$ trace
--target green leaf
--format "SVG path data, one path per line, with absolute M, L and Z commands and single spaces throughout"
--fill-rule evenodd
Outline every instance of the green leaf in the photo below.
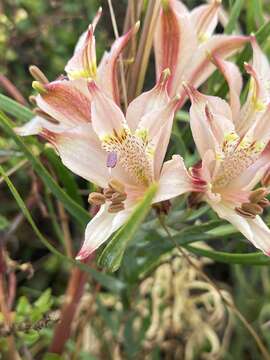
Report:
M 9 222 L 4 216 L 0 215 L 0 231 L 3 230 L 4 230 L 9 226 Z
M 34 305 L 40 312 L 42 314 L 46 313 L 51 308 L 53 301 L 51 294 L 51 289 L 47 289 L 47 290 L 43 292 L 39 298 L 35 301 Z
M 158 184 L 153 183 L 146 193 L 143 199 L 135 208 L 131 215 L 126 224 L 122 226 L 118 232 L 114 235 L 112 239 L 105 248 L 101 254 L 98 260 L 100 266 L 105 267 L 108 271 L 112 272 L 117 270 L 120 266 L 126 248 L 129 243 L 132 239 L 138 228 L 148 213 L 150 209 L 153 200 L 158 188 Z
M 267 256 L 260 252 L 250 253 L 252 254 L 229 253 L 219 251 L 209 250 L 204 249 L 197 247 L 189 245 L 183 245 L 187 250 L 197 255 L 207 257 L 220 262 L 231 264 L 254 265 L 270 265 L 270 260 Z
M 39 332 L 31 329 L 27 333 L 25 332 L 19 332 L 19 333 L 26 345 L 33 345 L 40 337 Z
M 90 217 L 87 211 L 77 204 L 66 192 L 62 190 L 39 160 L 31 151 L 25 143 L 23 139 L 16 134 L 13 130 L 9 120 L 7 116 L 0 111 L 0 125 L 5 132 L 13 139 L 21 150 L 25 155 L 32 165 L 37 174 L 38 174 L 44 183 L 52 192 L 63 204 L 67 210 L 81 225 L 85 226 L 88 221 Z
M 31 110 L 15 101 L 6 96 L 2 94 L 0 94 L 0 109 L 9 114 L 15 117 L 22 122 L 25 122 L 30 120 L 34 115 Z
M 6 174 L 1 165 L 0 167 L 0 173 L 3 177 L 6 183 L 15 199 L 23 214 L 26 218 L 30 224 L 35 233 L 44 246 L 50 251 L 58 257 L 64 261 L 76 266 L 82 270 L 88 273 L 98 282 L 105 287 L 113 292 L 118 293 L 122 292 L 125 287 L 125 284 L 119 280 L 105 274 L 103 274 L 91 268 L 85 264 L 68 257 L 64 255 L 55 248 L 50 243 L 42 234 L 36 225 L 22 198 L 9 178 Z
M 234 30 L 236 26 L 236 24 L 240 15 L 242 8 L 244 4 L 244 0 L 236 0 L 230 12 L 230 15 L 229 20 L 224 31 L 227 34 L 231 34 Z

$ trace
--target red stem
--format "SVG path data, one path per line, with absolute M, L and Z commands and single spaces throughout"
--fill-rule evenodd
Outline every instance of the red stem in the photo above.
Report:
M 76 313 L 77 308 L 84 291 L 84 287 L 88 277 L 88 274 L 77 268 L 72 270 L 66 293 L 66 301 L 63 306 L 61 311 L 60 322 L 56 325 L 52 342 L 49 349 L 49 352 L 60 354 L 62 354 L 65 345 L 70 336 L 71 332 L 72 322 Z

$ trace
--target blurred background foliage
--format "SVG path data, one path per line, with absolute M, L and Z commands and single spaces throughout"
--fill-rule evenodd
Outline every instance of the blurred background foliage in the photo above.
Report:
M 151 310 L 156 294 L 150 295 L 152 285 L 164 269 L 165 279 L 176 270 L 164 267 L 151 275 L 151 284 L 138 285 L 150 270 L 156 268 L 155 257 L 164 252 L 164 239 L 157 235 L 158 224 L 151 219 L 137 235 L 138 246 L 132 244 L 124 259 L 122 269 L 114 276 L 130 287 L 116 296 L 103 288 L 99 293 L 99 285 L 91 280 L 87 286 L 81 317 L 77 318 L 73 331 L 73 337 L 67 344 L 66 359 L 117 359 L 120 352 L 124 359 L 174 359 L 175 341 L 186 341 L 193 332 L 193 327 L 187 320 L 182 325 L 188 327 L 178 336 L 164 330 L 161 337 L 147 339 L 148 343 L 142 345 L 142 340 L 153 320 Z M 87 27 L 99 6 L 103 6 L 103 15 L 97 29 L 97 54 L 98 60 L 114 39 L 107 1 L 89 0 L 0 0 L 0 73 L 6 76 L 21 92 L 26 99 L 32 93 L 31 80 L 28 70 L 29 65 L 34 64 L 41 68 L 51 81 L 63 73 L 65 64 L 70 57 L 79 36 Z M 21 349 L 26 359 L 30 348 L 34 359 L 39 359 L 52 337 L 52 331 L 55 318 L 47 312 L 57 311 L 63 302 L 69 271 L 68 265 L 44 248 L 24 219 L 15 202 L 0 177 L 0 235 L 8 241 L 9 255 L 14 262 L 9 273 L 16 270 L 17 292 L 14 301 L 17 347 Z M 27 205 L 40 229 L 56 247 L 63 249 L 63 237 L 71 232 L 73 245 L 77 248 L 81 242 L 82 228 L 78 223 L 68 220 L 69 232 L 65 227 L 67 223 L 58 221 L 67 215 L 59 203 L 55 201 L 50 191 L 40 183 L 21 151 L 11 138 L 0 136 L 0 160 L 7 169 L 20 169 L 12 179 Z M 269 297 L 270 293 L 269 266 L 232 265 L 206 261 L 205 270 L 232 295 L 238 307 L 252 324 L 270 349 L 269 323 L 270 319 Z M 67 193 L 79 203 L 87 207 L 87 196 L 90 190 L 88 184 L 64 169 L 50 149 L 42 150 L 42 162 Z M 256 360 L 261 358 L 254 341 L 240 322 L 234 318 L 225 359 Z M 268 1 L 237 1 L 241 6 L 239 25 L 244 33 L 256 32 L 265 23 L 269 21 L 270 5 Z M 174 128 L 170 152 L 181 152 L 190 165 L 196 157 L 188 126 L 179 114 L 181 125 Z M 214 248 L 229 251 L 246 252 L 246 243 L 236 241 L 240 236 L 225 231 Z M 181 199 L 174 205 L 177 211 L 174 215 L 186 225 L 195 223 L 200 214 L 206 213 L 207 209 L 199 209 L 195 214 L 183 213 L 184 203 Z M 174 298 L 161 280 L 156 292 L 165 302 L 159 303 L 161 313 L 166 315 L 166 311 L 174 302 Z M 127 2 L 123 0 L 114 0 L 113 3 L 119 28 L 122 29 Z M 209 341 L 201 337 L 196 344 L 198 352 L 193 359 L 215 359 L 202 353 L 209 351 Z M 215 73 L 205 87 L 206 92 L 214 89 L 221 78 Z M 224 325 L 222 320 L 220 328 L 215 321 L 210 324 L 218 335 L 224 336 Z M 27 143 L 35 154 L 39 154 L 40 148 L 34 140 L 27 139 Z M 228 0 L 223 2 L 229 15 L 236 1 Z M 153 59 L 150 60 L 152 68 L 146 82 L 146 88 L 153 82 Z M 207 324 L 213 300 L 209 298 L 208 310 L 204 314 Z M 262 45 L 269 55 L 270 45 L 268 36 Z M 202 2 L 198 0 L 184 2 L 191 8 Z M 204 219 L 216 221 L 216 216 L 209 211 Z M 0 341 L 1 350 L 8 349 L 4 336 Z M 193 292 L 187 292 L 183 302 L 188 306 L 187 298 L 192 297 Z M 92 352 L 89 337 L 98 347 Z M 46 360 L 60 359 L 46 354 Z M 139 321 L 135 330 L 132 325 L 137 317 Z M 81 339 L 81 333 L 85 334 L 88 341 Z M 218 236 L 208 237 L 212 243 Z M 175 359 L 181 359 L 181 349 Z M 191 278 L 186 278 L 183 287 L 189 282 Z M 85 321 L 91 324 L 90 328 L 85 326 Z M 104 341 L 100 341 L 105 328 Z M 88 308 L 95 303 L 91 313 Z M 158 262 L 168 263 L 167 259 Z M 203 229 L 196 237 L 201 236 Z M 38 324 L 33 328 L 32 323 Z

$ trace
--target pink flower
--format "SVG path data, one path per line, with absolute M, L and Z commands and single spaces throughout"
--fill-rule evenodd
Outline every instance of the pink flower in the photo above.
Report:
M 87 87 L 87 83 L 89 79 L 94 79 L 105 94 L 119 104 L 119 94 L 117 78 L 117 72 L 118 68 L 117 63 L 119 56 L 127 44 L 131 37 L 135 35 L 139 27 L 138 23 L 129 31 L 114 42 L 109 52 L 105 52 L 98 67 L 96 63 L 96 55 L 94 31 L 101 14 L 101 8 L 92 23 L 84 34 L 82 34 L 77 44 L 73 55 L 66 65 L 65 70 L 68 76 L 61 76 L 53 82 L 38 85 L 40 94 L 36 96 L 36 102 L 37 106 L 44 114 L 35 117 L 25 125 L 16 129 L 18 134 L 24 136 L 37 134 L 44 128 L 54 131 L 62 131 L 81 124 L 91 122 L 91 117 L 90 109 L 91 97 Z
M 251 75 L 249 91 L 246 102 L 241 108 L 239 98 L 242 85 L 241 75 L 237 67 L 233 64 L 223 60 L 217 56 L 213 60 L 224 75 L 229 85 L 230 105 L 225 101 L 217 97 L 203 95 L 190 85 L 184 85 L 192 103 L 190 111 L 190 123 L 193 137 L 202 161 L 196 166 L 190 169 L 190 174 L 199 181 L 205 181 L 206 185 L 200 195 L 193 197 L 207 202 L 220 217 L 227 220 L 232 224 L 249 240 L 266 254 L 270 256 L 270 231 L 260 216 L 269 203 L 265 196 L 269 193 L 269 176 L 263 177 L 270 169 L 270 67 L 266 57 L 260 49 L 254 37 L 252 43 L 254 56 L 252 64 L 245 64 L 247 72 Z M 260 182 L 264 186 L 256 187 Z
M 218 22 L 218 12 L 221 1 L 215 0 L 209 4 L 199 6 L 190 12 L 182 2 L 177 0 L 162 0 L 162 8 L 155 34 L 154 42 L 157 78 L 166 67 L 170 69 L 172 75 L 169 81 L 168 89 L 169 95 L 174 96 L 179 93 L 183 99 L 179 103 L 179 107 L 182 106 L 186 99 L 186 95 L 181 83 L 185 81 L 197 89 L 214 71 L 215 67 L 211 61 L 211 55 L 216 55 L 223 59 L 232 55 L 248 41 L 250 37 L 241 36 L 219 35 L 212 35 Z
M 179 98 L 169 100 L 167 93 L 168 72 L 165 70 L 154 88 L 133 100 L 129 105 L 125 116 L 113 100 L 100 89 L 93 80 L 88 83 L 91 99 L 91 123 L 82 122 L 81 125 L 58 133 L 44 128 L 42 135 L 54 145 L 65 165 L 72 171 L 102 188 L 104 192 L 90 194 L 90 202 L 101 206 L 97 214 L 89 223 L 86 229 L 85 240 L 76 259 L 83 259 L 87 257 L 104 242 L 119 228 L 125 223 L 137 202 L 142 198 L 149 185 L 154 182 L 158 183 L 158 191 L 153 202 L 158 202 L 169 199 L 195 187 L 186 181 L 187 187 L 183 182 L 183 178 L 190 177 L 184 167 L 182 158 L 178 155 L 163 163 L 170 137 L 174 114 Z M 202 188 L 198 183 L 198 189 Z

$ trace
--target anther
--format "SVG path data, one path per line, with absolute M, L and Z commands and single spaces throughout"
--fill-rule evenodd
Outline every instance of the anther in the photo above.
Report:
M 92 193 L 90 193 L 88 198 L 88 202 L 95 205 L 100 205 L 104 204 L 106 199 L 104 195 L 100 193 L 94 192 Z
M 241 216 L 247 218 L 255 219 L 253 218 L 257 217 L 255 215 L 245 211 L 241 208 L 240 207 L 236 207 L 235 209 L 236 213 L 237 213 Z
M 249 197 L 250 202 L 255 203 L 257 203 L 264 198 L 267 193 L 267 190 L 264 188 L 259 188 L 251 192 L 251 193 Z
M 29 71 L 33 78 L 42 84 L 48 84 L 49 82 L 49 81 L 42 71 L 36 66 L 35 65 L 31 65 L 29 68 Z
M 34 89 L 39 93 L 42 95 L 43 94 L 49 93 L 48 92 L 42 83 L 38 81 L 33 81 L 32 84 L 33 89 Z
M 30 103 L 36 106 L 36 97 L 34 95 L 30 95 L 29 98 L 28 97 Z
M 257 204 L 251 203 L 244 203 L 241 205 L 241 209 L 244 211 L 254 215 L 262 214 L 263 212 L 263 210 L 261 206 Z
M 263 208 L 268 208 L 266 207 L 270 206 L 270 201 L 266 198 L 261 199 L 258 203 L 258 205 L 262 207 Z
M 127 197 L 127 194 L 125 193 L 114 193 L 111 198 L 112 204 L 115 204 L 125 201 Z
M 117 204 L 111 204 L 108 209 L 108 212 L 111 213 L 116 213 L 120 211 L 124 210 L 124 208 L 125 208 L 123 203 L 119 203 Z
M 115 192 L 124 193 L 125 193 L 125 188 L 123 184 L 117 180 L 115 179 L 111 179 L 109 183 L 109 187 L 115 191 Z
M 105 188 L 107 189 L 104 189 L 103 193 L 106 199 L 110 200 L 115 192 L 115 191 L 110 188 Z

